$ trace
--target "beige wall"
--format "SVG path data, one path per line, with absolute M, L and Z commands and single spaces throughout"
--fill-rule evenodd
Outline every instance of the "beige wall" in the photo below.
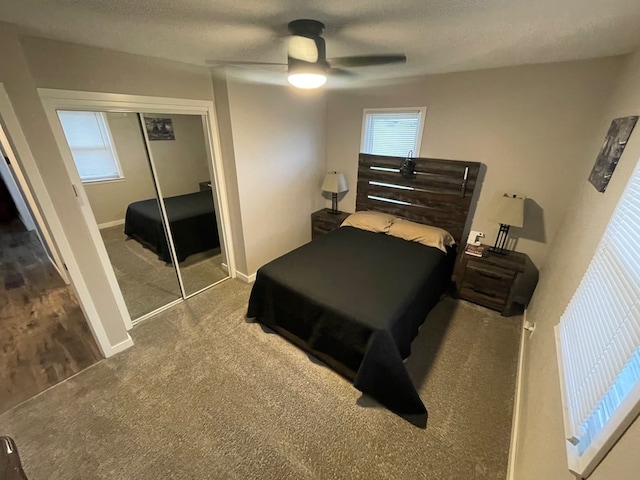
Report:
M 182 63 L 85 46 L 34 37 L 21 37 L 21 43 L 33 78 L 38 87 L 59 89 L 169 97 L 178 98 L 211 100 L 213 96 L 212 86 L 208 69 Z
M 242 212 L 240 206 L 240 193 L 238 189 L 238 174 L 236 169 L 235 154 L 233 139 L 227 77 L 224 72 L 217 72 L 212 77 L 216 98 L 216 111 L 223 164 L 227 181 L 227 195 L 229 206 L 229 213 L 233 220 L 231 227 L 236 260 L 236 267 L 238 271 L 246 275 L 248 271 L 242 222 Z
M 265 263 L 311 240 L 310 214 L 324 205 L 320 189 L 325 170 L 324 137 L 325 102 L 321 92 L 299 92 L 286 87 L 249 84 L 230 80 L 227 85 L 231 125 L 246 254 L 247 274 L 251 275 Z
M 626 184 L 640 157 L 640 133 L 637 129 L 632 135 L 605 193 L 598 193 L 587 179 L 612 118 L 640 114 L 640 51 L 627 59 L 613 95 L 588 142 L 584 143 L 581 160 L 572 173 L 578 180 L 577 188 L 571 192 L 569 207 L 562 223 L 562 229 L 553 240 L 543 274 L 528 312 L 528 320 L 536 323 L 536 331 L 525 347 L 525 369 L 523 379 L 523 401 L 520 425 L 515 478 L 519 480 L 572 479 L 567 467 L 554 335 L 553 330 L 583 276 L 603 232 Z M 590 480 L 622 480 L 639 478 L 640 460 L 637 454 L 640 443 L 640 423 L 636 420 L 590 478 Z
M 346 174 L 350 190 L 340 204 L 342 210 L 353 211 L 355 204 L 357 161 L 360 144 L 363 108 L 427 106 L 426 121 L 420 156 L 483 162 L 487 168 L 472 228 L 487 233 L 486 243 L 493 243 L 499 226 L 490 219 L 491 203 L 497 195 L 506 192 L 523 194 L 533 200 L 528 203 L 524 229 L 511 229 L 514 235 L 520 235 L 516 250 L 527 252 L 539 267 L 543 264 L 550 241 L 560 226 L 566 206 L 578 179 L 573 173 L 582 161 L 582 146 L 589 140 L 610 88 L 620 69 L 621 58 L 519 67 L 422 77 L 404 85 L 329 93 L 327 110 L 327 169 L 342 171 Z
M 115 181 L 92 183 L 85 183 L 84 187 L 97 223 L 102 224 L 124 220 L 126 208 L 131 202 L 156 197 L 155 189 L 151 175 L 137 114 L 133 113 L 107 113 L 108 124 L 119 160 L 124 179 Z

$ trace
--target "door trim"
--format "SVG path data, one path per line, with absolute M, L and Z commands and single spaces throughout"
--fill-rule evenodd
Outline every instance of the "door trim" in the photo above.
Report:
M 13 179 L 20 189 L 23 195 L 23 199 L 31 211 L 32 219 L 37 226 L 36 232 L 41 241 L 46 244 L 50 260 L 66 284 L 70 284 L 70 280 L 56 243 L 53 238 L 53 233 L 49 230 L 54 228 L 54 224 L 49 226 L 43 217 L 42 211 L 46 213 L 47 218 L 55 214 L 52 209 L 46 208 L 52 204 L 45 189 L 36 195 L 36 186 L 45 188 L 41 182 L 38 171 L 38 180 L 32 181 L 33 187 L 27 181 L 27 176 L 23 170 L 20 159 L 24 158 L 22 154 L 30 154 L 27 143 L 3 84 L 0 82 L 0 140 L 13 168 L 9 169 Z M 45 201 L 41 208 L 35 198 L 40 198 Z M 57 224 L 57 215 L 54 220 L 48 223 Z M 15 145 L 11 142 L 9 136 L 13 139 Z M 51 210 L 50 214 L 45 210 Z
M 63 228 L 54 208 L 38 167 L 4 86 L 0 82 L 0 116 L 10 144 L 13 148 L 16 155 L 16 163 L 28 181 L 32 194 L 41 210 L 54 242 L 52 246 L 58 249 L 52 251 L 60 254 L 60 261 L 63 266 L 61 270 L 65 277 L 67 272 L 89 326 L 103 355 L 107 357 L 117 353 L 117 349 L 126 348 L 133 344 L 130 337 L 116 346 L 111 345 L 81 271 L 70 246 Z

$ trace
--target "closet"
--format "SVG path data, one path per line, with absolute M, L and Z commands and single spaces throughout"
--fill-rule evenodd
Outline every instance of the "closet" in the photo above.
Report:
M 104 246 L 133 323 L 146 318 L 227 278 L 228 266 L 220 218 L 219 200 L 212 164 L 212 150 L 207 133 L 206 115 L 105 110 L 99 111 L 57 109 L 56 113 L 77 173 L 89 203 Z

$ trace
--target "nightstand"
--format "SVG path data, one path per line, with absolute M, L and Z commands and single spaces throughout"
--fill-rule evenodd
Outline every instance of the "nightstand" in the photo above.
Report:
M 330 209 L 325 208 L 311 214 L 312 234 L 312 239 L 330 232 L 340 227 L 342 223 L 350 214 L 345 212 L 341 212 L 335 215 L 330 213 Z
M 523 313 L 530 300 L 538 280 L 538 270 L 526 254 L 512 251 L 503 255 L 490 252 L 485 257 L 476 257 L 461 253 L 456 270 L 456 290 L 458 297 L 501 312 L 504 317 Z

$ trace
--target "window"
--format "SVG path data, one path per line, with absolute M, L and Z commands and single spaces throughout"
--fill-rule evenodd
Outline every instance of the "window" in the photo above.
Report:
M 426 108 L 422 108 L 390 109 L 365 109 L 364 112 L 361 151 L 365 153 L 377 155 L 406 157 L 411 150 L 414 156 L 419 156 L 420 144 L 423 130 Z
M 115 149 L 112 141 L 105 114 L 100 112 L 64 111 L 58 111 L 58 116 L 80 177 L 83 183 L 118 179 L 123 178 Z
M 640 162 L 626 187 L 580 284 L 556 328 L 568 455 L 570 469 L 584 477 L 588 476 L 615 442 L 637 415 L 640 407 Z

